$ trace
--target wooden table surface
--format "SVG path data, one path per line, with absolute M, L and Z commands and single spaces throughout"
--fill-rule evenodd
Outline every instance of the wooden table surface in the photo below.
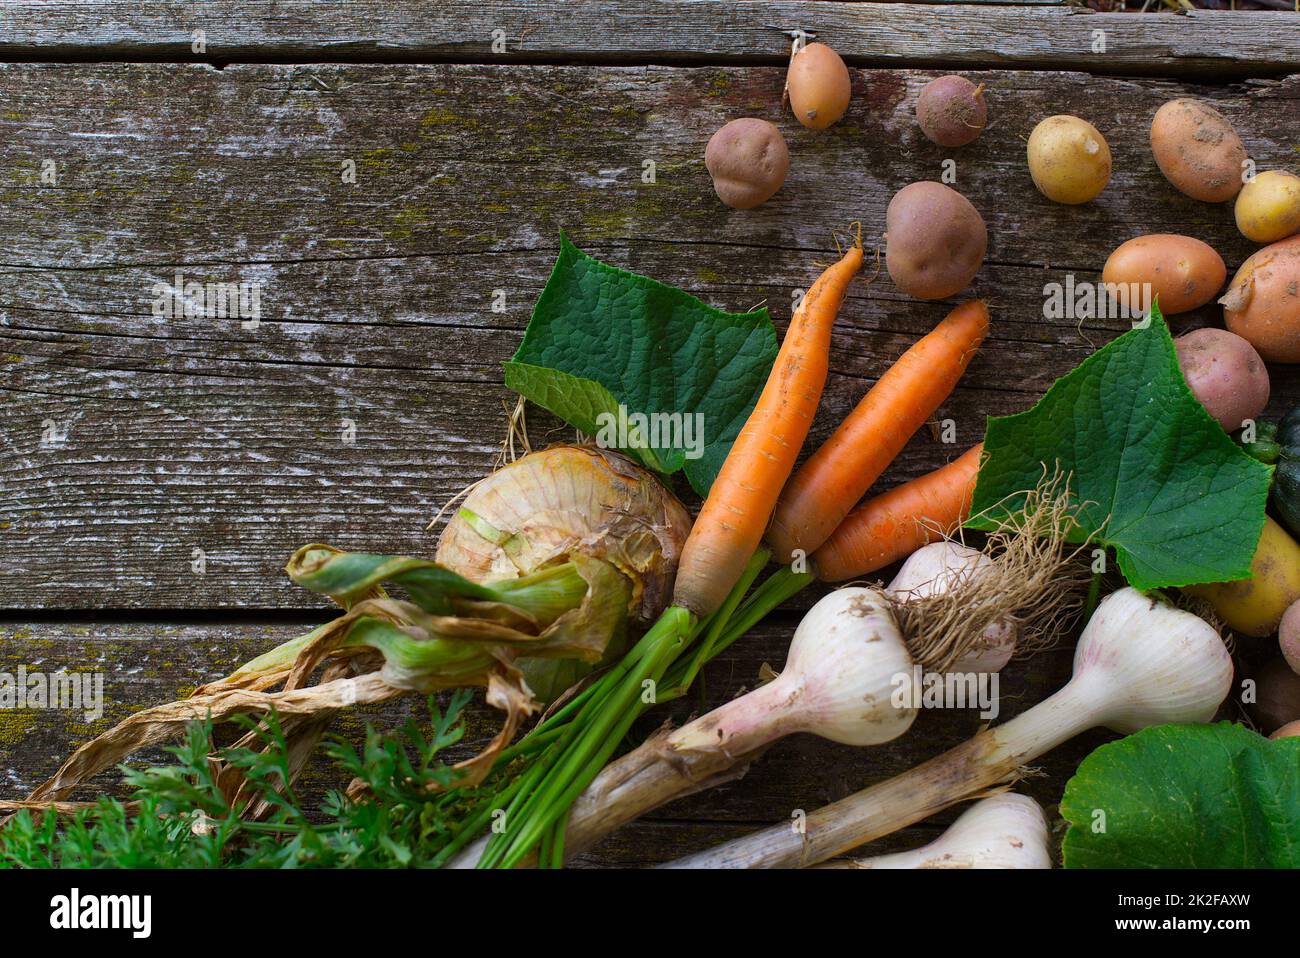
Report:
M 289 583 L 280 570 L 297 545 L 319 540 L 352 550 L 431 555 L 436 535 L 425 527 L 449 496 L 489 470 L 505 428 L 501 364 L 515 349 L 565 230 L 584 250 L 737 311 L 765 302 L 783 331 L 792 298 L 834 249 L 830 233 L 857 219 L 878 238 L 889 197 L 910 180 L 939 178 L 945 157 L 989 225 L 989 257 L 970 291 L 994 303 L 992 334 L 940 416 L 955 420 L 961 449 L 981 438 L 984 417 L 1027 409 L 1055 379 L 1125 328 L 1122 320 L 1044 318 L 1045 283 L 1095 280 L 1110 249 L 1140 232 L 1185 232 L 1211 242 L 1233 270 L 1254 248 L 1234 230 L 1231 207 L 1199 204 L 1177 193 L 1158 173 L 1148 147 L 1149 118 L 1164 99 L 1189 94 L 1210 100 L 1235 123 L 1260 169 L 1295 164 L 1300 144 L 1300 15 L 1289 13 L 1100 14 L 1051 3 L 691 2 L 221 2 L 205 3 L 13 2 L 0 9 L 0 670 L 103 671 L 107 711 L 93 724 L 76 712 L 0 711 L 0 798 L 21 798 L 77 744 L 138 708 L 171 699 L 329 615 L 322 602 Z M 581 859 L 592 866 L 661 862 L 837 798 L 958 744 L 980 724 L 973 712 L 929 712 L 899 742 L 860 751 L 799 735 L 779 744 L 740 782 L 662 808 Z M 909 301 L 883 274 L 855 286 L 834 333 L 831 376 L 811 442 L 819 441 L 907 345 L 934 325 L 950 304 Z M 1057 112 L 1088 117 L 1108 138 L 1116 165 L 1108 191 L 1086 207 L 1054 206 L 1031 187 L 1023 142 L 1038 119 Z M 716 202 L 703 163 L 704 142 L 721 123 L 748 114 L 780 123 L 793 164 L 784 189 L 760 210 L 731 212 Z M 788 29 L 799 27 L 834 45 L 852 65 L 854 96 L 846 118 L 827 132 L 805 131 L 779 110 Z M 987 85 L 992 125 L 973 146 L 946 152 L 922 138 L 911 115 L 916 93 L 931 76 L 956 69 Z M 780 612 L 706 671 L 698 698 L 648 715 L 643 728 L 724 701 L 782 659 L 799 607 Z M 261 322 L 155 316 L 155 285 L 184 281 L 261 283 Z M 1003 718 L 1031 704 L 1069 677 L 1068 647 L 1011 665 L 1003 679 Z M 1110 736 L 1097 731 L 1052 753 L 1023 788 L 1054 812 L 1064 783 L 1081 757 Z M 882 489 L 932 469 L 952 454 L 923 430 L 879 483 Z M 1296 369 L 1274 368 L 1272 414 L 1300 401 Z M 355 734 L 365 718 L 393 722 L 414 704 L 339 719 L 335 730 Z M 932 837 L 951 812 L 881 843 L 896 848 Z M 1174 332 L 1220 322 L 1218 306 L 1174 318 Z M 535 443 L 572 435 L 542 414 L 531 417 Z M 481 705 L 470 716 L 473 741 L 489 737 L 497 715 Z M 642 182 L 643 161 L 655 161 L 655 183 Z

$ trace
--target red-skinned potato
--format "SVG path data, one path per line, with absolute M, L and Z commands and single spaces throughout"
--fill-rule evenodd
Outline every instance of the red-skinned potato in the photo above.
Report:
M 1275 740 L 1281 738 L 1300 736 L 1300 720 L 1296 720 L 1288 723 L 1274 731 L 1268 738 Z
M 1300 600 L 1296 600 L 1285 612 L 1279 625 L 1279 646 L 1284 659 L 1292 670 L 1300 676 Z
M 780 189 L 789 170 L 789 154 L 784 138 L 774 124 L 758 118 L 740 118 L 729 122 L 715 133 L 706 147 L 705 164 L 713 180 L 715 191 L 724 204 L 736 209 L 750 209 L 763 203 Z
M 977 139 L 987 124 L 987 108 L 983 87 L 959 75 L 948 75 L 931 80 L 922 90 L 917 100 L 916 111 L 917 122 L 925 136 L 938 145 L 948 147 L 960 147 Z
M 1284 661 L 1278 659 L 1269 662 L 1254 675 L 1256 686 L 1256 701 L 1250 708 L 1252 716 L 1265 734 L 1271 733 L 1290 723 L 1300 720 L 1300 676 L 1293 672 Z
M 1235 275 L 1226 293 L 1219 301 L 1225 308 L 1225 323 L 1230 330 L 1248 340 L 1266 361 L 1281 363 L 1300 363 L 1300 236 L 1294 236 L 1261 249 L 1248 258 Z
M 929 180 L 906 185 L 889 202 L 886 217 L 886 264 L 888 272 L 898 288 L 917 299 L 939 299 L 956 294 L 968 286 L 982 264 L 988 241 L 986 226 L 978 211 L 965 197 L 945 185 Z
M 837 53 L 825 44 L 811 42 L 794 55 L 788 68 L 787 83 L 790 103 L 796 117 L 801 124 L 812 129 L 824 129 L 837 121 L 844 115 L 851 97 L 851 81 L 847 67 Z
M 1214 328 L 1203 328 L 1188 333 L 1174 340 L 1178 359 L 1187 383 L 1193 394 L 1226 431 L 1232 432 L 1240 428 L 1245 420 L 1255 420 L 1263 413 L 1270 397 L 1270 381 L 1266 367 L 1256 351 L 1246 340 L 1226 330 Z
M 1107 284 L 1151 284 L 1151 295 L 1158 296 L 1160 309 L 1164 315 L 1173 315 L 1197 308 L 1211 301 L 1222 288 L 1226 277 L 1226 266 L 1217 252 L 1207 244 L 1195 238 L 1173 234 L 1151 234 L 1132 239 L 1122 244 L 1110 255 L 1103 269 L 1103 282 Z
M 1154 116 L 1150 133 L 1152 151 L 1158 166 L 1168 181 L 1186 195 L 1205 202 L 1218 203 L 1233 199 L 1243 187 L 1243 165 L 1247 158 L 1246 148 L 1228 120 L 1208 103 L 1190 98 L 1180 98 L 1163 104 Z

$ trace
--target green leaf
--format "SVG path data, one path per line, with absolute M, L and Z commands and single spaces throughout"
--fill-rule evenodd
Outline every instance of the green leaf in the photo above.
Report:
M 1300 738 L 1267 739 L 1239 725 L 1225 722 L 1211 726 L 1155 726 L 1098 748 L 1086 758 L 1067 785 L 1060 809 L 1070 826 L 1063 842 L 1064 863 L 1067 868 L 1300 868 Z
M 562 235 L 560 253 L 547 284 L 537 302 L 521 346 L 505 367 L 506 385 L 582 430 L 636 457 L 649 468 L 665 474 L 683 469 L 694 490 L 705 495 L 761 392 L 777 352 L 777 338 L 765 308 L 741 315 L 717 310 L 681 290 L 608 265 L 584 253 Z M 620 403 L 628 429 L 601 428 L 619 423 Z M 638 429 L 637 414 L 654 418 Z
M 1169 330 L 1155 305 L 1149 321 L 1118 337 L 1054 384 L 1033 408 L 1017 415 L 989 418 L 985 442 L 986 458 L 980 469 L 969 526 L 989 530 L 1023 507 L 1024 491 L 1034 488 L 1045 469 L 1057 465 L 1071 476 L 1071 490 L 1079 505 L 1075 542 L 1090 536 L 1115 549 L 1119 566 L 1129 583 L 1139 590 L 1246 579 L 1261 534 L 1272 469 L 1246 455 L 1193 397 L 1181 373 Z

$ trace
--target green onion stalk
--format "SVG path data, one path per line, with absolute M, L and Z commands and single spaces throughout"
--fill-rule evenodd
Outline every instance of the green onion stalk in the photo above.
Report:
M 605 766 L 636 720 L 652 705 L 679 698 L 687 692 L 703 666 L 727 649 L 771 611 L 813 581 L 813 576 L 782 567 L 745 597 L 771 556 L 763 547 L 752 558 L 720 609 L 701 620 L 680 607 L 670 607 L 621 661 L 550 714 L 515 745 L 496 758 L 498 771 L 523 758 L 523 767 L 493 794 L 480 801 L 433 864 L 447 863 L 496 819 L 505 825 L 490 837 L 476 866 L 513 868 L 534 859 L 542 867 L 560 867 L 564 859 L 563 838 L 569 810 L 576 799 Z

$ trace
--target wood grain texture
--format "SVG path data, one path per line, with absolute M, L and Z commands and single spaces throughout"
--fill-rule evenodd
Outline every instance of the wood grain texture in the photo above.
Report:
M 912 179 L 938 177 L 947 154 L 918 135 L 910 109 L 929 72 L 854 70 L 855 97 L 845 122 L 820 135 L 782 119 L 794 161 L 785 188 L 758 211 L 729 212 L 715 200 L 702 162 L 703 143 L 728 118 L 747 113 L 779 119 L 780 69 L 253 65 L 225 69 L 138 64 L 0 64 L 0 134 L 7 146 L 0 194 L 0 609 L 308 608 L 321 603 L 289 584 L 279 570 L 298 544 L 323 540 L 347 549 L 431 554 L 435 538 L 423 528 L 450 495 L 486 473 L 505 428 L 500 363 L 512 354 L 565 231 L 594 255 L 685 288 L 720 307 L 743 310 L 765 301 L 783 329 L 793 291 L 808 284 L 833 251 L 831 232 L 860 219 L 868 237 L 879 237 L 889 196 Z M 941 415 L 956 422 L 956 446 L 940 445 L 924 429 L 878 486 L 884 488 L 933 468 L 980 437 L 985 416 L 1026 409 L 1050 383 L 1123 328 L 1124 321 L 1043 317 L 1044 283 L 1095 278 L 1111 247 L 1141 232 L 1186 232 L 1210 241 L 1233 267 L 1253 249 L 1233 228 L 1231 208 L 1199 204 L 1176 193 L 1157 172 L 1145 140 L 1150 116 L 1163 99 L 1186 92 L 1210 97 L 1237 125 L 1261 169 L 1288 163 L 1300 114 L 1300 79 L 1210 88 L 1059 73 L 986 72 L 994 124 L 978 142 L 954 154 L 958 185 L 990 225 L 989 259 L 970 291 L 993 301 L 993 333 Z M 835 332 L 831 377 L 812 441 L 822 439 L 889 363 L 949 309 L 906 299 L 884 274 L 856 285 Z M 1021 141 L 1040 117 L 1059 111 L 1090 116 L 1109 138 L 1117 167 L 1109 190 L 1084 208 L 1054 206 L 1031 188 Z M 178 269 L 184 281 L 261 283 L 261 322 L 152 315 L 155 283 L 173 284 Z M 1295 368 L 1274 368 L 1274 413 L 1300 400 Z M 1217 306 L 1175 319 L 1175 331 L 1219 321 Z M 552 419 L 533 417 L 535 441 L 571 436 Z M 356 162 L 357 183 L 340 179 L 347 160 Z M 642 182 L 643 161 L 655 161 L 655 183 Z M 203 575 L 192 571 L 196 548 L 207 557 Z M 54 163 L 56 183 L 41 182 L 44 162 Z M 504 312 L 493 312 L 494 290 L 504 290 Z
M 0 26 L 0 57 L 15 59 L 150 59 L 223 63 L 262 60 L 294 62 L 480 60 L 498 62 L 782 62 L 789 51 L 782 29 L 811 30 L 857 65 L 1011 66 L 1082 70 L 1107 74 L 1259 76 L 1291 72 L 1300 62 L 1300 35 L 1291 12 L 1196 11 L 1187 15 L 1098 13 L 1072 5 L 1027 5 L 806 2 L 802 0 L 693 0 L 535 0 L 525 3 L 496 0 L 355 0 L 344 5 L 320 0 L 225 0 L 200 4 L 177 2 L 125 6 L 109 0 L 29 0 L 7 4 Z M 194 31 L 203 31 L 204 49 L 194 50 Z M 1097 30 L 1105 32 L 1105 52 L 1097 52 Z
M 94 624 L 41 622 L 0 626 L 0 672 L 15 673 L 20 666 L 39 671 L 103 672 L 105 707 L 104 718 L 89 723 L 80 713 L 64 711 L 0 711 L 0 798 L 18 799 L 52 772 L 71 749 L 137 709 L 169 700 L 201 683 L 223 675 L 248 658 L 305 630 L 291 625 L 180 625 L 161 623 Z M 923 712 L 907 736 L 884 746 L 857 750 L 800 734 L 777 743 L 741 781 L 670 804 L 604 842 L 579 860 L 584 866 L 633 866 L 668 860 L 789 817 L 795 809 L 810 810 L 908 768 L 965 740 L 981 725 L 976 712 L 951 710 Z M 646 734 L 666 718 L 681 723 L 695 710 L 710 709 L 754 685 L 761 662 L 781 667 L 796 620 L 788 615 L 771 618 L 705 669 L 696 696 L 648 712 L 636 732 Z M 1070 651 L 1063 649 L 1012 664 L 1002 677 L 1000 722 L 1033 704 L 1069 678 Z M 1039 800 L 1053 817 L 1063 784 L 1083 756 L 1111 736 L 1094 731 L 1044 757 L 1040 774 L 1027 779 L 1019 789 Z M 331 731 L 359 742 L 366 720 L 391 729 L 410 715 L 422 719 L 422 705 L 414 698 L 340 715 Z M 464 757 L 491 737 L 499 714 L 484 705 L 479 693 L 468 715 L 466 738 L 447 758 Z M 871 851 L 901 848 L 928 842 L 957 812 L 950 811 L 893 837 Z M 319 758 L 304 776 L 303 793 L 312 802 L 327 788 L 342 784 L 333 768 Z M 121 795 L 115 773 L 96 778 L 97 785 Z M 136 762 L 163 760 L 158 751 L 137 755 Z

